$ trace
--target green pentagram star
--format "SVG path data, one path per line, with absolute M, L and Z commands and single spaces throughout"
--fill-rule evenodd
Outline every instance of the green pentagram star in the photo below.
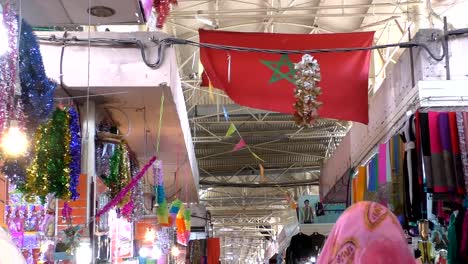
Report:
M 274 83 L 283 79 L 285 79 L 295 85 L 295 81 L 294 77 L 296 72 L 294 68 L 294 65 L 289 58 L 288 54 L 283 54 L 280 59 L 279 61 L 271 61 L 261 60 L 262 65 L 263 64 L 273 71 L 273 75 L 269 81 L 270 83 Z M 289 70 L 288 72 L 282 72 L 281 70 L 282 66 L 287 66 Z

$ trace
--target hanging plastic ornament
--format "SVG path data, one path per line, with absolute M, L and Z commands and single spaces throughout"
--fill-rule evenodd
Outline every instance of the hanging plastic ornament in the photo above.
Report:
M 316 85 L 321 79 L 319 63 L 311 55 L 305 54 L 300 62 L 295 64 L 295 68 L 297 72 L 295 77 L 296 83 L 295 95 L 296 101 L 294 105 L 295 110 L 294 117 L 296 124 L 300 127 L 308 127 L 312 126 L 319 115 L 318 110 L 322 103 L 316 100 L 317 98 L 322 92 L 321 88 Z
M 37 126 L 47 121 L 53 112 L 54 106 L 53 98 L 57 85 L 58 84 L 48 78 L 45 71 L 41 54 L 38 42 L 31 26 L 22 20 L 21 29 L 21 40 L 19 44 L 19 74 L 21 82 L 21 99 L 27 119 L 26 126 L 31 133 L 36 130 Z
M 69 190 L 71 194 L 71 199 L 76 200 L 80 197 L 77 189 L 79 183 L 79 179 L 81 171 L 81 146 L 80 125 L 77 111 L 73 108 L 68 108 L 67 112 L 69 120 L 70 144 L 69 147 L 71 160 L 69 165 L 70 169 L 70 175 Z
M 153 5 L 157 14 L 157 20 L 156 27 L 162 29 L 166 20 L 167 16 L 169 16 L 170 10 L 172 5 L 177 5 L 177 0 L 154 0 Z

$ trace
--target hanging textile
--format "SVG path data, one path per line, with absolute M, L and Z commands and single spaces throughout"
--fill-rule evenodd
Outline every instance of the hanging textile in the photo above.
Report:
M 386 148 L 387 144 L 385 143 L 379 145 L 379 151 L 378 155 L 379 159 L 378 158 L 379 165 L 379 169 L 378 180 L 379 186 L 382 185 L 386 184 L 387 181 L 385 180 L 387 179 L 386 175 L 387 171 L 386 166 L 386 161 L 387 155 Z
M 426 189 L 427 192 L 432 193 L 434 190 L 434 179 L 432 169 L 431 149 L 431 145 L 429 129 L 429 113 L 419 113 L 420 128 L 421 134 L 421 144 L 423 160 L 423 168 L 425 177 Z
M 377 192 L 378 188 L 378 172 L 379 166 L 378 161 L 378 157 L 376 154 L 371 160 L 369 164 L 369 183 L 368 190 L 372 192 Z
M 378 173 L 378 202 L 382 204 L 383 205 L 387 206 L 388 202 L 388 195 L 387 176 L 388 170 L 387 166 L 388 164 L 387 160 L 388 156 L 387 148 L 388 144 L 384 143 L 379 145 L 378 162 L 379 166 Z
M 468 262 L 468 210 L 465 210 L 464 217 L 462 225 L 461 242 L 461 243 L 459 246 L 459 252 L 461 259 L 462 259 L 466 262 Z
M 207 264 L 219 264 L 220 252 L 220 239 L 218 238 L 208 238 L 207 241 Z
M 451 140 L 451 149 L 453 161 L 454 175 L 453 175 L 455 183 L 455 189 L 454 191 L 458 194 L 463 195 L 465 194 L 464 185 L 464 179 L 462 159 L 461 160 L 460 142 L 458 134 L 457 117 L 455 112 L 448 113 L 449 117 L 450 136 Z
M 391 159 L 390 161 L 392 173 L 392 178 L 390 202 L 393 212 L 399 217 L 404 214 L 404 200 L 403 193 L 404 195 L 403 173 L 403 165 L 404 153 L 404 149 L 403 142 L 398 134 L 391 138 L 389 145 L 391 146 Z
M 366 185 L 367 179 L 367 171 L 365 166 L 360 166 L 359 168 L 358 166 L 357 183 L 356 192 L 357 192 L 356 196 L 356 200 L 357 202 L 362 201 L 364 201 L 364 196 Z
M 425 188 L 425 179 L 423 165 L 422 145 L 421 136 L 421 120 L 420 113 L 416 112 L 414 115 L 414 132 L 416 149 L 416 159 L 417 175 L 416 175 L 419 186 L 420 197 L 421 199 L 421 204 L 422 218 L 428 218 L 428 209 L 427 211 L 428 205 L 427 196 Z
M 468 139 L 468 112 L 464 112 L 463 115 L 463 121 L 464 133 L 464 137 L 465 143 Z M 465 178 L 465 185 L 466 193 L 468 193 L 468 166 L 467 164 L 467 173 L 466 171 Z M 468 143 L 466 146 L 466 150 L 468 153 Z M 468 160 L 467 162 L 467 163 L 468 164 Z M 466 158 L 468 159 L 468 157 Z
M 465 193 L 467 193 L 468 181 L 468 152 L 464 124 L 464 113 L 458 112 L 456 114 L 457 120 L 457 124 L 459 140 L 460 153 L 462 162 L 463 176 L 462 182 L 459 184 L 463 184 Z
M 448 191 L 448 187 L 446 178 L 444 176 L 444 165 L 442 145 L 440 131 L 440 125 L 439 121 L 440 113 L 438 112 L 428 112 L 429 122 L 429 127 L 430 139 L 431 153 L 432 173 L 434 184 L 434 193 L 444 193 Z
M 456 183 L 454 165 L 453 160 L 454 160 L 452 151 L 450 126 L 449 123 L 449 117 L 448 113 L 439 113 L 439 130 L 441 142 L 442 151 L 443 165 L 444 172 L 443 176 L 446 180 L 446 183 L 448 192 L 453 193 L 456 191 Z
M 422 190 L 422 186 L 419 181 L 417 169 L 418 165 L 417 162 L 417 155 L 416 146 L 415 142 L 416 138 L 414 131 L 414 115 L 410 116 L 405 124 L 403 133 L 402 134 L 402 139 L 405 144 L 404 146 L 405 150 L 404 157 L 403 175 L 404 179 L 405 206 L 405 210 L 406 214 L 408 220 L 414 222 L 422 218 L 422 214 L 421 205 L 423 198 Z
M 448 237 L 449 241 L 448 250 L 448 254 L 447 258 L 450 264 L 460 264 L 464 262 L 460 261 L 458 247 L 459 245 L 457 237 L 457 229 L 456 225 L 457 219 L 457 214 L 453 213 L 450 218 L 450 223 L 448 227 Z

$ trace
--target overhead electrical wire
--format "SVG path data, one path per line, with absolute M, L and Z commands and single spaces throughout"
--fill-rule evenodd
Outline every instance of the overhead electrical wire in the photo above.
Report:
M 412 41 L 371 46 L 367 47 L 349 48 L 318 49 L 304 50 L 261 49 L 257 48 L 223 45 L 197 42 L 184 39 L 174 38 L 163 38 L 161 39 L 151 38 L 150 41 L 158 46 L 157 58 L 155 62 L 150 62 L 146 53 L 146 47 L 142 40 L 134 39 L 123 39 L 101 38 L 90 38 L 86 39 L 75 37 L 58 37 L 52 35 L 47 37 L 39 36 L 38 39 L 42 42 L 51 43 L 61 45 L 77 45 L 100 46 L 117 46 L 124 47 L 133 46 L 140 49 L 142 59 L 147 66 L 153 69 L 157 69 L 161 66 L 164 59 L 164 52 L 167 47 L 174 45 L 186 45 L 196 47 L 231 51 L 260 53 L 277 54 L 310 54 L 323 53 L 346 52 L 365 51 L 369 50 L 382 49 L 393 47 L 408 48 L 414 48 L 418 47 L 424 49 L 435 61 L 442 61 L 446 55 L 444 51 L 441 55 L 436 55 L 429 47 L 427 43 Z M 446 36 L 455 36 L 468 34 L 468 28 L 446 31 Z M 438 41 L 444 42 L 445 35 L 441 35 L 434 39 L 433 42 Z

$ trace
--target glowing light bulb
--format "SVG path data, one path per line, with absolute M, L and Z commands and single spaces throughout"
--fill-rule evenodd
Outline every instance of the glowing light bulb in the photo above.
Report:
M 79 247 L 76 250 L 76 263 L 80 263 L 87 264 L 91 263 L 92 259 L 92 255 L 93 255 L 92 251 L 91 246 L 89 243 L 83 242 L 85 243 L 80 243 Z
M 172 256 L 177 257 L 180 253 L 180 251 L 178 247 L 177 246 L 173 246 L 171 250 L 171 252 Z
M 162 254 L 161 250 L 158 246 L 154 246 L 151 252 L 151 255 L 152 259 L 156 259 L 156 260 L 160 258 Z
M 25 134 L 13 121 L 8 129 L 5 133 L 4 133 L 0 144 L 3 151 L 7 156 L 12 156 L 14 157 L 22 155 L 26 153 L 28 146 L 28 140 Z
M 150 253 L 148 248 L 144 247 L 140 248 L 139 252 L 139 256 L 143 258 L 147 258 L 149 254 Z
M 144 240 L 147 242 L 151 242 L 155 240 L 156 236 L 156 232 L 152 228 L 148 228 L 150 229 L 147 229 L 146 234 L 145 232 Z
M 3 13 L 3 9 L 1 5 L 0 6 L 0 56 L 4 55 L 7 52 L 8 48 L 8 32 L 4 23 L 2 13 Z

